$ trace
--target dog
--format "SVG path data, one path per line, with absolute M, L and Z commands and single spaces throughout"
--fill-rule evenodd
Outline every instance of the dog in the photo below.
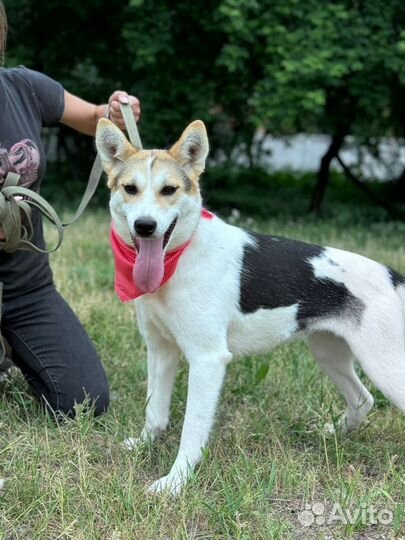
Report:
M 342 393 L 348 407 L 337 428 L 343 433 L 356 428 L 373 406 L 373 398 L 354 371 L 354 360 L 358 361 L 366 374 L 391 402 L 405 412 L 405 278 L 393 270 L 360 255 L 345 251 L 247 231 L 229 224 L 203 209 L 198 179 L 204 170 L 209 148 L 206 129 L 202 121 L 193 121 L 169 150 L 144 150 L 133 147 L 122 132 L 109 120 L 101 119 L 97 127 L 96 144 L 111 189 L 112 240 L 116 263 L 116 289 L 123 302 L 134 299 L 139 329 L 146 343 L 148 371 L 146 421 L 139 438 L 125 441 L 129 448 L 156 438 L 168 427 L 170 402 L 179 358 L 183 354 L 189 365 L 188 396 L 179 450 L 170 472 L 149 486 L 151 491 L 179 493 L 202 456 L 202 451 L 207 444 L 228 363 L 235 357 L 269 352 L 280 344 L 299 336 L 307 338 L 312 354 Z

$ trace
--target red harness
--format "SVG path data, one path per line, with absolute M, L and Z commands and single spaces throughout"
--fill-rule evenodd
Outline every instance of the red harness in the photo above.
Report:
M 137 250 L 133 247 L 125 243 L 111 225 L 110 234 L 110 240 L 115 263 L 115 291 L 122 302 L 127 302 L 133 300 L 146 293 L 139 288 L 134 279 L 134 271 L 133 271 L 137 256 Z M 164 274 L 161 282 L 160 287 L 164 285 L 173 275 L 176 269 L 179 259 L 192 240 L 189 241 L 172 251 L 165 254 L 164 261 Z M 215 215 L 203 208 L 201 216 L 204 219 L 212 219 Z

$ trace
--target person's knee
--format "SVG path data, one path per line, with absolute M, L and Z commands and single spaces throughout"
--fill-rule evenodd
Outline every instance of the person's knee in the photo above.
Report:
M 94 415 L 97 416 L 105 412 L 106 412 L 107 409 L 109 405 L 110 399 L 110 394 L 108 384 L 106 384 L 105 387 L 99 394 L 94 401 L 94 405 L 93 409 L 94 411 Z
M 88 386 L 71 385 L 66 385 L 62 392 L 56 397 L 54 404 L 50 404 L 53 411 L 70 417 L 74 417 L 78 408 L 82 407 L 87 408 L 92 411 L 95 417 L 105 412 L 108 408 L 110 399 L 109 388 L 107 381 L 103 381 L 95 385 L 94 383 Z
M 107 409 L 109 405 L 110 400 L 110 396 L 108 384 L 106 383 L 97 393 L 92 395 L 88 395 L 86 398 L 90 404 L 93 412 L 96 417 L 104 413 Z

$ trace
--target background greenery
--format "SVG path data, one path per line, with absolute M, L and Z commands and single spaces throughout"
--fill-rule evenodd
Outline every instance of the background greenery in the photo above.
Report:
M 140 97 L 142 105 L 141 135 L 146 147 L 165 147 L 173 143 L 188 122 L 198 117 L 208 123 L 213 157 L 223 161 L 227 170 L 241 153 L 246 154 L 250 168 L 257 167 L 263 150 L 261 143 L 265 135 L 291 135 L 299 132 L 328 134 L 331 138 L 330 145 L 318 166 L 318 178 L 313 177 L 311 191 L 301 204 L 319 212 L 329 178 L 330 163 L 338 154 L 349 134 L 354 137 L 354 146 L 366 145 L 378 155 L 378 142 L 385 136 L 404 138 L 405 114 L 405 69 L 405 3 L 401 0 L 341 0 L 330 2 L 315 0 L 229 0 L 211 1 L 123 0 L 114 4 L 106 0 L 35 0 L 9 0 L 6 4 L 9 19 L 8 66 L 21 63 L 44 72 L 61 81 L 68 90 L 94 102 L 104 102 L 114 89 L 122 88 Z M 64 171 L 59 162 L 54 180 L 63 175 L 84 181 L 93 153 L 91 141 L 68 130 L 59 130 L 59 153 L 67 158 Z M 381 196 L 393 206 L 396 201 L 405 201 L 405 176 L 401 173 Z M 244 192 L 252 177 L 250 173 L 235 184 L 225 173 L 221 178 L 223 188 L 232 187 L 243 210 Z

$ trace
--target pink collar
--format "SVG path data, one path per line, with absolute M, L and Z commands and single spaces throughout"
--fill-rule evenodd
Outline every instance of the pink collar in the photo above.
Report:
M 127 302 L 135 299 L 142 295 L 147 294 L 138 287 L 134 277 L 134 267 L 137 256 L 137 252 L 135 248 L 125 243 L 115 230 L 111 224 L 110 235 L 110 240 L 115 263 L 115 291 L 122 302 Z M 160 288 L 174 275 L 179 259 L 192 240 L 189 241 L 172 251 L 165 254 L 164 261 L 164 273 Z M 212 219 L 215 215 L 203 208 L 200 216 L 204 219 Z

